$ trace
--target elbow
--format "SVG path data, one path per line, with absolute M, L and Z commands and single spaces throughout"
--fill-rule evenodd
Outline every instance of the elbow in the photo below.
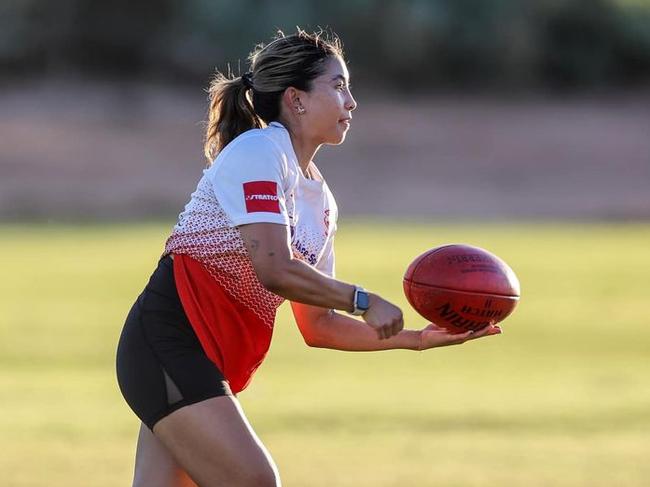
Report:
M 304 333 L 303 336 L 304 341 L 306 345 L 312 348 L 327 348 L 323 341 L 315 334 L 311 333 L 307 334 L 308 333 Z
M 260 282 L 264 287 L 266 289 L 271 292 L 282 296 L 285 291 L 287 280 L 287 268 L 283 265 L 275 265 L 260 269 L 256 269 L 257 276 Z
M 312 348 L 330 348 L 329 346 L 327 330 L 328 329 L 327 324 L 323 324 L 322 318 L 318 318 L 308 322 L 299 327 L 301 334 L 306 345 Z
M 277 271 L 269 271 L 258 275 L 259 280 L 263 287 L 269 291 L 273 293 L 278 295 L 282 295 L 284 286 L 283 285 L 282 273 Z

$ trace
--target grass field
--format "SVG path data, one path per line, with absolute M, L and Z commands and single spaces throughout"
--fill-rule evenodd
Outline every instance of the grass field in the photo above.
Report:
M 408 308 L 401 289 L 401 276 L 410 260 L 425 249 L 447 242 L 466 242 L 485 247 L 506 259 L 520 276 L 523 297 L 518 309 L 504 325 L 504 335 L 455 347 L 418 353 L 405 351 L 356 354 L 308 348 L 303 344 L 286 306 L 282 308 L 268 360 L 240 398 L 251 421 L 275 457 L 286 486 L 591 486 L 643 486 L 650 477 L 650 312 L 650 224 L 475 225 L 342 222 L 337 242 L 337 275 L 383 294 L 405 308 L 408 328 L 425 324 Z M 11 487 L 110 487 L 130 485 L 138 423 L 118 392 L 114 371 L 114 352 L 125 314 L 151 272 L 171 224 L 131 225 L 94 226 L 0 225 L 3 278 L 0 282 L 0 485 Z

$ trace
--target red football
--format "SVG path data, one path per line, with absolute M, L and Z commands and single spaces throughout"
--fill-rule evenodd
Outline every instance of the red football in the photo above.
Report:
M 406 271 L 403 282 L 406 298 L 416 311 L 426 319 L 455 333 L 463 333 L 469 330 L 478 330 L 488 325 L 498 323 L 510 315 L 516 306 L 520 297 L 520 284 L 513 271 L 503 260 L 482 248 L 461 244 L 449 244 L 432 249 L 419 256 L 411 263 Z

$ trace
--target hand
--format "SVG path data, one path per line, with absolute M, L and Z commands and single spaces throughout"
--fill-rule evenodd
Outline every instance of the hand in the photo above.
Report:
M 502 333 L 501 328 L 497 325 L 489 325 L 477 331 L 470 331 L 460 334 L 454 334 L 443 328 L 432 323 L 420 331 L 420 343 L 419 350 L 425 350 L 430 348 L 461 344 L 467 341 L 483 337 Z
M 363 320 L 377 332 L 379 339 L 384 339 L 389 338 L 397 334 L 402 330 L 404 325 L 402 312 L 399 308 L 375 294 L 369 293 L 369 308 L 362 316 Z

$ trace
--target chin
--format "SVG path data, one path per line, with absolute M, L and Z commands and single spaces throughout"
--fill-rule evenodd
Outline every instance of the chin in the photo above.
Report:
M 339 145 L 343 143 L 344 142 L 346 137 L 347 131 L 338 131 L 338 132 L 334 134 L 330 137 L 328 139 L 325 143 L 328 145 Z

